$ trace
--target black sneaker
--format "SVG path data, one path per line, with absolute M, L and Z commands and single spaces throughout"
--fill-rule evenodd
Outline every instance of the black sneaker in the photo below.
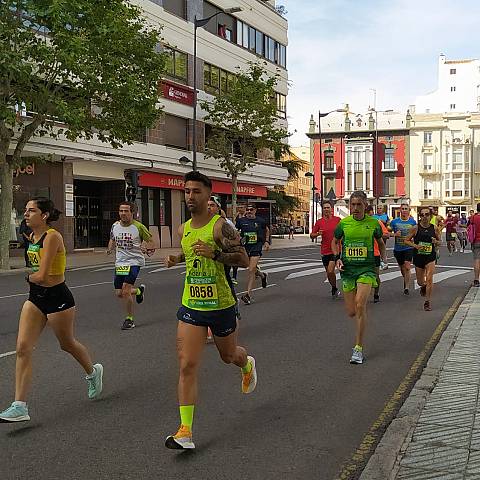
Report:
M 379 295 L 375 294 L 374 295 L 374 303 L 378 303 L 380 301 L 379 299 Z
M 473 285 L 475 287 L 480 287 L 480 281 L 478 280 L 474 280 Z
M 340 293 L 337 287 L 332 287 L 331 290 L 331 295 L 333 299 L 334 297 L 334 299 L 340 295 Z
M 135 322 L 134 324 L 133 320 L 126 318 L 121 328 L 122 330 L 126 330 L 133 329 L 135 326 Z
M 143 283 L 139 287 L 140 293 L 138 294 L 136 294 L 136 301 L 139 305 L 140 304 L 144 301 L 144 295 L 146 287 Z
M 403 295 L 409 295 L 409 289 L 407 288 L 405 288 L 403 293 L 405 294 Z
M 245 305 L 250 305 L 251 303 L 251 299 L 248 293 L 244 294 L 240 297 L 242 301 L 243 301 Z
M 262 288 L 266 288 L 267 286 L 267 273 L 263 273 L 261 278 L 261 282 Z

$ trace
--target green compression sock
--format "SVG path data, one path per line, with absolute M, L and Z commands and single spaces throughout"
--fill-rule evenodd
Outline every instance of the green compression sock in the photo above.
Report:
M 141 292 L 140 288 L 136 288 L 135 295 L 140 295 L 141 293 Z
M 133 315 L 128 315 L 127 314 L 126 319 L 133 321 Z
M 184 406 L 182 404 L 179 408 L 180 412 L 181 424 L 190 428 L 191 429 L 192 428 L 194 411 L 194 405 L 188 405 Z

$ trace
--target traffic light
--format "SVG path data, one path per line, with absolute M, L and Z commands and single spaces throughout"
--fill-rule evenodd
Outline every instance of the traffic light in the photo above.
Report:
M 129 169 L 124 171 L 124 176 L 126 184 L 125 196 L 127 201 L 135 202 L 138 189 L 138 171 Z

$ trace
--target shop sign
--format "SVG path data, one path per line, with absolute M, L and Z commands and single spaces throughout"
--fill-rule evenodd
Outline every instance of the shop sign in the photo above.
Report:
M 23 167 L 19 167 L 15 169 L 13 173 L 13 177 L 16 178 L 20 175 L 22 174 L 29 175 L 35 175 L 35 166 L 34 164 L 30 164 Z
M 165 98 L 172 101 L 192 106 L 193 104 L 193 90 L 187 87 L 179 85 L 169 81 L 163 80 L 162 83 L 162 91 Z
M 163 174 L 159 173 L 141 172 L 139 178 L 139 185 L 143 187 L 153 187 L 178 190 L 184 190 L 184 182 L 183 177 L 174 175 Z M 238 186 L 238 195 L 245 196 L 267 198 L 267 190 L 265 186 L 249 184 L 244 184 L 240 183 Z M 212 193 L 232 195 L 232 186 L 231 182 L 226 182 L 214 180 L 212 182 Z

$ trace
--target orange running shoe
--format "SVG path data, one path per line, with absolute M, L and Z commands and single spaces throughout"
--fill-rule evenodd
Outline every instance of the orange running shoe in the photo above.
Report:
M 245 395 L 251 393 L 255 390 L 257 382 L 257 375 L 255 361 L 254 357 L 250 356 L 247 356 L 247 361 L 251 363 L 252 367 L 249 373 L 246 374 L 242 372 L 242 391 Z
M 167 437 L 165 442 L 165 446 L 170 449 L 194 449 L 195 447 L 193 441 L 192 432 L 190 428 L 186 426 L 181 425 L 179 429 L 175 435 L 171 435 Z

